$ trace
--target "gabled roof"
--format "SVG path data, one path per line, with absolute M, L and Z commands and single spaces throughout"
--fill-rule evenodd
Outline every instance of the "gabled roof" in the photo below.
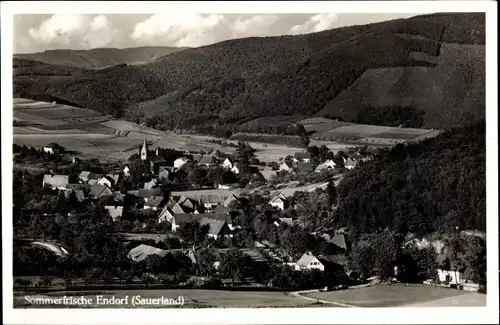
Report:
M 272 201 L 276 198 L 279 197 L 285 200 L 287 199 L 285 195 L 279 191 L 274 191 L 276 192 L 271 193 L 270 197 L 270 201 Z
M 293 166 L 293 164 L 292 163 L 288 161 L 284 161 L 280 166 L 281 169 L 281 166 L 285 165 L 287 167 L 291 169 Z
M 199 222 L 201 226 L 208 225 L 209 225 L 209 234 L 216 235 L 220 235 L 223 231 L 225 227 L 228 227 L 226 222 L 223 220 L 218 219 L 214 219 L 202 217 Z M 228 230 L 228 229 L 229 228 L 225 229 Z
M 176 224 L 193 222 L 197 221 L 199 222 L 202 218 L 217 220 L 221 220 L 225 221 L 228 225 L 233 223 L 232 222 L 231 216 L 224 214 L 224 215 L 212 213 L 206 213 L 202 214 L 174 214 L 174 217 Z
M 62 188 L 66 187 L 69 183 L 69 176 L 67 175 L 53 175 L 45 174 L 43 178 L 43 183 L 55 187 Z
M 79 178 L 80 178 L 84 179 L 89 177 L 92 172 L 88 171 L 83 171 L 79 174 Z
M 83 191 L 88 190 L 90 189 L 90 185 L 86 184 L 75 183 L 71 183 L 66 185 L 66 189 L 71 190 L 81 190 Z
M 106 186 L 99 184 L 95 183 L 97 184 L 93 184 L 90 188 L 90 194 L 95 198 L 97 198 L 112 195 L 112 192 Z
M 226 207 L 222 205 L 219 205 L 215 207 L 214 212 L 216 214 L 228 214 L 230 212 L 228 208 L 229 207 Z
M 162 163 L 166 163 L 166 160 L 163 158 L 159 156 L 152 156 L 147 159 L 149 159 L 151 163 L 155 164 Z
M 132 249 L 131 249 L 128 255 L 131 259 L 137 262 L 141 261 L 145 259 L 149 256 L 152 255 L 156 255 L 161 257 L 165 257 L 168 252 L 169 251 L 161 249 L 151 246 L 142 244 Z
M 132 190 L 128 191 L 129 194 L 142 198 L 148 198 L 152 196 L 160 195 L 161 193 L 161 189 L 141 189 L 137 190 Z
M 204 155 L 204 157 L 203 155 L 199 161 L 198 160 L 199 164 L 211 164 L 213 161 L 213 156 L 209 155 Z
M 333 236 L 333 238 L 331 238 L 329 242 L 330 242 L 335 245 L 339 247 L 340 248 L 345 249 L 347 248 L 346 239 L 345 241 L 345 236 L 341 234 L 336 234 L 338 235 Z
M 177 214 L 187 214 L 187 212 L 182 206 L 177 203 L 174 203 L 170 208 L 172 212 L 172 213 Z
M 115 184 L 118 183 L 120 176 L 119 174 L 107 174 L 106 177 L 110 178 Z
M 296 262 L 297 265 L 303 267 L 307 266 L 311 261 L 318 260 L 319 262 L 319 259 L 311 253 L 304 253 L 300 259 Z
M 229 206 L 231 202 L 235 201 L 239 201 L 239 199 L 236 195 L 232 194 L 226 198 L 223 203 L 224 206 L 227 207 Z
M 314 171 L 314 165 L 311 163 L 302 163 L 297 166 L 298 171 L 301 172 L 305 173 Z
M 151 196 L 153 197 L 149 197 L 147 201 L 144 205 L 146 206 L 153 207 L 158 207 L 162 205 L 165 199 L 163 196 Z
M 145 189 L 151 189 L 157 186 L 158 184 L 157 180 L 156 179 L 152 179 L 151 181 L 145 183 L 144 186 Z
M 342 254 L 335 254 L 337 255 L 325 256 L 319 256 L 317 257 L 318 259 L 325 267 L 330 265 L 333 264 L 337 266 L 343 266 L 343 267 L 347 266 L 347 258 Z
M 110 206 L 105 206 L 105 208 L 109 213 L 113 220 L 114 221 L 118 218 L 122 217 L 123 211 L 123 206 L 119 206 L 109 205 Z

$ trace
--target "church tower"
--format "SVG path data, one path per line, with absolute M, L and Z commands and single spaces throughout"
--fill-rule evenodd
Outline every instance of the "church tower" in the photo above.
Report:
M 145 160 L 147 159 L 148 151 L 147 142 L 148 141 L 144 140 L 141 150 L 141 160 Z

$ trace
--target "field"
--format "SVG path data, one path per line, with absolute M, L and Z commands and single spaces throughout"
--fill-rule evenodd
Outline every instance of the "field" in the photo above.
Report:
M 83 295 L 87 298 L 92 298 L 95 303 L 97 295 L 101 295 L 105 298 L 112 298 L 110 297 L 123 298 L 129 295 L 128 304 L 124 305 L 93 305 L 87 307 L 97 307 L 108 308 L 113 307 L 124 308 L 133 308 L 131 301 L 132 296 L 140 295 L 143 298 L 170 298 L 175 299 L 179 297 L 184 297 L 184 308 L 250 308 L 283 307 L 305 307 L 322 306 L 304 298 L 290 296 L 283 292 L 241 291 L 204 290 L 192 289 L 170 289 L 162 290 L 105 290 L 98 292 L 60 292 L 43 295 L 33 295 L 30 297 L 46 297 L 79 296 Z M 53 308 L 57 305 L 37 305 L 27 304 L 23 295 L 18 294 L 14 296 L 14 308 L 37 308 L 35 307 Z M 154 307 L 153 305 L 146 305 L 144 306 L 136 306 L 136 308 Z M 332 305 L 323 305 L 330 308 Z M 170 306 L 159 306 L 163 308 Z
M 310 118 L 300 121 L 310 133 L 313 140 L 311 141 L 342 142 L 348 143 L 359 146 L 366 145 L 374 145 L 391 146 L 400 143 L 422 140 L 429 137 L 433 137 L 440 133 L 440 130 L 408 128 L 403 128 L 380 126 L 340 122 L 325 118 L 315 117 L 317 118 Z
M 326 292 L 321 292 L 305 294 L 304 296 L 317 299 L 341 303 L 358 307 L 387 307 L 406 306 L 410 307 L 422 305 L 427 307 L 436 306 L 485 306 L 486 302 L 486 296 L 481 294 L 467 292 L 459 290 L 438 287 L 434 287 L 415 285 L 406 286 L 403 284 L 396 284 L 394 285 L 377 285 L 365 288 Z

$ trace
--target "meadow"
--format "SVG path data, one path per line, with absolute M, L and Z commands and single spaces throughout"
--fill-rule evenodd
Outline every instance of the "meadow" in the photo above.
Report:
M 424 304 L 429 307 L 434 305 L 437 306 L 442 305 L 443 298 L 450 303 L 447 306 L 457 305 L 466 306 L 470 305 L 475 306 L 481 305 L 485 306 L 486 296 L 484 295 L 454 289 L 417 285 L 394 284 L 392 285 L 377 285 L 363 288 L 326 292 L 319 292 L 304 294 L 307 297 L 350 305 L 357 307 L 386 307 L 409 306 Z

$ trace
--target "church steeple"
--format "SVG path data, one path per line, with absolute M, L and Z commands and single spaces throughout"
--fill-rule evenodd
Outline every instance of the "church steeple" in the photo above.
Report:
M 141 151 L 141 160 L 145 160 L 147 159 L 148 151 L 147 143 L 146 139 L 145 139 L 142 146 Z

